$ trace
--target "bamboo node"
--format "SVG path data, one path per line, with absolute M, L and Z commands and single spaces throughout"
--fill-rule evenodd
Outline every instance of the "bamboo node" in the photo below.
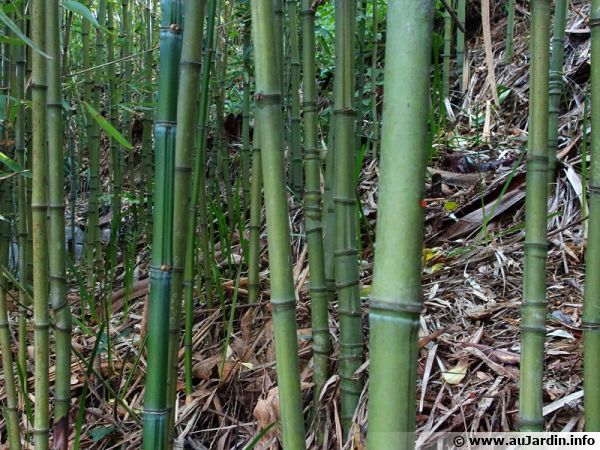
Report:
M 598 322 L 584 321 L 586 320 L 582 321 L 582 326 L 583 330 L 594 331 L 600 330 L 600 322 Z
M 532 419 L 520 418 L 519 422 L 521 426 L 525 425 L 526 426 L 543 426 L 544 424 L 544 420 L 543 418 L 539 419 Z
M 374 297 L 369 297 L 369 306 L 370 310 L 387 312 L 398 313 L 402 313 L 417 314 L 421 312 L 423 306 L 421 302 L 408 302 L 404 303 L 392 302 L 381 300 Z

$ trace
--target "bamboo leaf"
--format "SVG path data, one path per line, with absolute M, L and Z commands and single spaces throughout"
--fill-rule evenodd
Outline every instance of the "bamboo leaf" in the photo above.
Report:
M 63 0 L 63 6 L 67 9 L 74 13 L 79 15 L 83 18 L 89 21 L 94 27 L 98 28 L 100 27 L 95 16 L 92 13 L 86 6 L 76 1 L 72 0 Z
M 114 432 L 117 428 L 113 425 L 102 427 L 97 427 L 89 431 L 89 435 L 92 440 L 93 441 L 97 442 L 103 439 Z
M 254 448 L 266 434 L 277 422 L 273 422 L 267 426 L 263 429 L 261 431 L 245 448 L 244 450 L 250 450 L 254 449 Z
M 0 43 L 4 43 L 10 45 L 20 45 L 23 43 L 22 39 L 17 38 L 3 35 L 1 36 L 0 37 Z
M 457 385 L 461 383 L 465 377 L 467 372 L 468 365 L 468 361 L 463 359 L 459 361 L 459 363 L 453 368 L 443 373 L 443 378 L 448 384 L 453 385 Z
M 110 136 L 114 139 L 122 146 L 130 150 L 133 148 L 133 147 L 123 135 L 115 128 L 95 109 L 88 103 L 84 101 L 83 103 L 87 109 L 89 113 L 96 121 L 101 128 Z
M 19 164 L 12 159 L 6 155 L 4 153 L 0 152 L 0 162 L 2 163 L 10 169 L 15 172 L 23 172 L 24 170 Z
M 0 22 L 4 23 L 9 29 L 13 32 L 27 45 L 40 54 L 46 58 L 50 59 L 50 56 L 44 52 L 29 39 L 21 30 L 18 25 L 13 22 L 6 14 L 4 11 L 0 10 Z

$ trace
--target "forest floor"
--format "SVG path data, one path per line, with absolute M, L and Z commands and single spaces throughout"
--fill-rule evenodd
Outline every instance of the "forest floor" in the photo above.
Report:
M 430 179 L 424 204 L 426 220 L 423 284 L 424 288 L 417 395 L 417 437 L 422 444 L 436 431 L 508 431 L 518 427 L 520 332 L 524 228 L 525 170 L 528 112 L 528 13 L 518 8 L 513 63 L 504 64 L 504 19 L 501 10 L 492 16 L 493 65 L 502 105 L 494 104 L 481 34 L 472 36 L 469 45 L 469 74 L 465 94 L 455 92 L 446 104 L 447 124 L 434 141 L 434 156 L 430 164 Z M 544 396 L 546 428 L 555 431 L 583 430 L 582 306 L 586 233 L 585 167 L 590 163 L 581 157 L 587 135 L 582 133 L 590 67 L 589 1 L 572 1 L 567 28 L 564 94 L 561 104 L 557 177 L 549 197 L 548 310 Z M 225 308 L 208 309 L 197 303 L 195 313 L 193 347 L 195 393 L 185 402 L 184 383 L 180 384 L 175 436 L 185 449 L 244 449 L 263 429 L 278 420 L 279 410 L 276 385 L 274 347 L 268 288 L 268 259 L 264 232 L 261 302 L 252 306 L 245 301 L 247 280 L 242 272 L 234 307 L 235 280 L 223 279 L 221 283 Z M 140 448 L 145 358 L 139 351 L 144 325 L 144 304 L 147 299 L 148 245 L 140 243 L 137 270 L 128 307 L 124 308 L 123 291 L 114 292 L 109 333 L 113 344 L 111 364 L 104 358 L 98 370 L 118 392 L 123 403 L 108 402 L 101 383 L 92 381 L 83 417 L 82 449 Z M 300 205 L 290 200 L 297 298 L 298 339 L 303 393 L 307 413 L 312 398 L 311 341 L 308 264 Z M 308 430 L 309 448 L 365 448 L 369 363 L 367 357 L 358 374 L 366 383 L 355 418 L 356 426 L 348 440 L 342 436 L 338 406 L 338 376 L 333 375 L 324 389 L 321 406 L 325 419 L 324 445 L 317 445 L 314 430 Z M 361 204 L 365 218 L 362 223 L 361 274 L 365 333 L 368 337 L 368 293 L 371 280 L 377 195 L 378 160 L 367 154 L 360 177 Z M 96 341 L 95 334 L 76 323 L 72 345 L 88 358 Z M 85 360 L 73 359 L 73 397 L 81 396 L 87 369 Z M 338 341 L 337 303 L 331 304 L 330 327 L 333 341 L 332 374 L 336 374 Z M 255 448 L 277 448 L 278 432 L 274 426 Z M 231 243 L 235 262 L 241 260 L 242 248 L 238 234 Z M 77 311 L 79 300 L 77 286 L 72 287 L 72 307 Z M 226 265 L 225 257 L 216 252 L 220 264 Z M 183 346 L 179 356 L 183 375 Z M 226 332 L 230 322 L 233 326 L 231 336 Z M 123 380 L 131 376 L 123 391 Z

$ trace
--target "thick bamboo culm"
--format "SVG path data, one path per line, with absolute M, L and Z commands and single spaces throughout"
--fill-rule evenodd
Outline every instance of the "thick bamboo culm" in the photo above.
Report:
M 48 185 L 48 173 L 46 99 L 47 95 L 46 58 L 37 51 L 32 51 L 32 58 L 32 189 L 31 206 L 32 210 L 33 260 L 34 338 L 35 407 L 34 412 L 34 441 L 36 450 L 45 450 L 49 448 L 49 326 L 48 237 L 46 220 L 48 207 L 47 189 Z M 46 0 L 32 0 L 31 32 L 32 40 L 40 49 L 46 49 L 45 34 Z
M 590 25 L 592 32 L 591 65 L 591 115 L 592 119 L 591 136 L 591 159 L 589 189 L 589 226 L 586 256 L 585 289 L 584 295 L 583 318 L 584 342 L 584 392 L 585 432 L 600 432 L 600 391 L 597 385 L 597 375 L 600 368 L 600 360 L 598 356 L 600 349 L 600 0 L 593 0 L 590 13 Z
M 384 78 L 386 95 L 384 103 L 380 171 L 380 189 L 373 286 L 369 303 L 370 339 L 370 365 L 368 420 L 368 449 L 408 449 L 414 447 L 416 388 L 418 345 L 419 315 L 422 305 L 421 268 L 423 233 L 423 209 L 420 204 L 424 192 L 426 165 L 429 148 L 427 129 L 429 113 L 429 51 L 432 39 L 434 4 L 433 0 L 420 0 L 416 6 L 412 0 L 391 0 L 388 5 L 386 59 Z M 403 170 L 409 165 L 410 171 Z
M 532 21 L 531 29 L 530 48 L 531 59 L 529 113 L 529 134 L 526 191 L 525 255 L 523 277 L 523 300 L 521 308 L 521 333 L 522 345 L 520 379 L 520 431 L 542 431 L 544 422 L 542 413 L 543 401 L 542 396 L 547 305 L 546 298 L 547 214 L 548 122 L 548 101 L 550 0 L 532 0 L 530 4 Z
M 318 411 L 318 402 L 321 389 L 327 380 L 329 372 L 329 358 L 331 351 L 331 344 L 329 332 L 328 313 L 329 296 L 325 280 L 322 227 L 321 170 L 321 162 L 318 148 L 317 119 L 317 94 L 315 52 L 315 12 L 312 8 L 310 0 L 302 0 L 302 50 L 304 98 L 303 104 L 304 122 L 304 162 L 305 188 L 304 192 L 305 228 L 308 250 L 310 278 L 311 313 L 313 340 L 313 354 L 314 411 Z
M 50 57 L 47 61 L 47 80 L 48 84 L 47 97 L 48 187 L 48 200 L 49 228 L 48 233 L 50 296 L 54 318 L 55 356 L 56 376 L 54 388 L 54 417 L 53 450 L 67 450 L 69 436 L 69 415 L 71 403 L 71 335 L 72 321 L 70 308 L 67 299 L 66 279 L 65 216 L 64 189 L 64 164 L 63 107 L 61 86 L 59 3 L 47 1 L 46 16 L 46 51 Z
M 553 183 L 555 178 L 556 166 L 556 153 L 558 149 L 558 126 L 561 96 L 563 89 L 563 75 L 564 53 L 565 29 L 568 4 L 568 0 L 556 0 L 555 4 L 554 25 L 554 29 L 552 43 L 552 51 L 550 64 L 549 83 L 549 113 L 548 136 L 548 182 Z
M 181 54 L 183 2 L 179 0 L 164 0 L 160 32 L 160 50 L 157 107 L 155 115 L 155 191 L 154 198 L 152 256 L 150 274 L 150 301 L 148 313 L 148 370 L 145 387 L 143 448 L 149 450 L 161 450 L 167 448 L 168 436 L 172 433 L 168 428 L 169 417 L 172 413 L 169 408 L 167 397 L 169 390 L 169 378 L 168 351 L 172 270 L 173 220 L 173 200 L 178 81 L 179 77 L 179 63 Z
M 270 175 L 263 180 L 267 228 L 268 250 L 271 273 L 270 282 L 272 313 L 275 344 L 277 377 L 281 410 L 281 424 L 283 439 L 283 447 L 287 450 L 305 450 L 304 425 L 300 384 L 296 320 L 295 315 L 295 295 L 291 261 L 291 251 L 283 147 L 283 116 L 281 108 L 282 92 L 281 88 L 282 68 L 278 56 L 280 49 L 276 43 L 282 44 L 282 34 L 276 35 L 280 30 L 280 26 L 275 26 L 275 20 L 272 0 L 252 0 L 251 5 L 252 9 L 253 39 L 255 55 L 256 87 L 256 112 L 261 150 L 263 172 Z

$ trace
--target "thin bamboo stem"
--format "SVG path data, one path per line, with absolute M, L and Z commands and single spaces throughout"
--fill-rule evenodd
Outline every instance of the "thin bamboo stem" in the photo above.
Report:
M 465 35 L 461 28 L 462 27 L 457 27 L 456 40 L 456 70 L 458 82 L 458 87 L 460 92 L 463 93 L 465 89 L 463 79 L 464 74 L 465 52 Z M 457 17 L 464 28 L 465 20 L 466 0 L 457 0 Z
M 32 211 L 33 261 L 34 337 L 34 348 L 35 380 L 34 441 L 36 450 L 46 450 L 49 446 L 49 345 L 48 246 L 48 237 L 46 219 L 48 207 L 47 187 L 48 183 L 48 172 L 46 102 L 47 93 L 46 60 L 38 51 L 32 51 L 32 188 L 31 207 Z M 41 50 L 46 48 L 45 28 L 46 0 L 32 0 L 31 32 L 32 40 Z
M 288 216 L 283 148 L 283 115 L 281 109 L 281 93 L 282 66 L 279 59 L 280 47 L 282 36 L 280 28 L 276 26 L 272 0 L 251 0 L 256 76 L 256 114 L 260 125 L 258 130 L 262 154 L 262 169 L 270 175 L 264 178 L 264 182 L 269 262 L 271 271 L 271 302 L 273 313 L 273 323 L 276 353 L 276 364 L 281 410 L 281 423 L 283 439 L 283 447 L 289 450 L 305 449 L 304 426 L 298 360 L 297 334 L 295 315 L 295 296 L 291 262 L 290 234 Z
M 548 179 L 549 183 L 553 182 L 555 178 L 556 166 L 556 154 L 558 147 L 558 125 L 560 109 L 560 103 L 563 86 L 563 75 L 564 53 L 565 31 L 566 20 L 568 4 L 567 0 L 556 0 L 555 7 L 554 30 L 552 42 L 552 49 L 549 78 L 549 104 L 548 147 L 549 151 L 548 170 Z
M 56 378 L 55 383 L 53 448 L 66 450 L 68 446 L 69 428 L 69 415 L 71 395 L 71 335 L 72 321 L 70 308 L 67 299 L 66 283 L 65 214 L 64 191 L 64 160 L 63 111 L 60 58 L 60 12 L 58 2 L 47 2 L 45 15 L 46 21 L 46 51 L 51 58 L 47 61 L 48 88 L 47 95 L 48 182 L 49 252 L 50 299 L 54 316 L 54 331 L 56 347 L 55 354 Z
M 543 431 L 543 425 L 543 388 L 544 348 L 546 329 L 545 321 L 547 305 L 546 298 L 547 214 L 548 120 L 548 96 L 550 0 L 532 0 L 530 4 L 532 21 L 530 45 L 531 63 L 530 75 L 529 130 L 526 199 L 525 252 L 523 290 L 523 302 L 521 308 L 521 323 L 522 349 L 520 379 L 520 431 Z
M 193 153 L 196 134 L 197 110 L 197 99 L 200 88 L 199 82 L 202 57 L 203 20 L 206 2 L 202 0 L 188 3 L 185 7 L 183 40 L 180 67 L 180 84 L 178 96 L 177 126 L 174 191 L 174 217 L 185 217 L 189 210 L 189 193 L 193 183 L 192 175 Z M 169 384 L 171 390 L 168 394 L 170 403 L 174 404 L 176 393 L 176 384 L 179 360 L 178 355 L 178 347 L 180 339 L 181 307 L 184 296 L 183 274 L 186 261 L 186 247 L 188 232 L 188 221 L 178 220 L 174 223 L 173 246 L 173 272 L 169 347 L 171 378 L 173 382 Z M 186 368 L 185 372 L 186 394 L 190 401 L 192 392 L 191 364 L 192 348 L 187 346 L 192 344 L 186 341 L 185 349 L 186 355 Z M 193 302 L 186 302 L 186 319 L 193 316 Z
M 329 372 L 329 359 L 331 351 L 331 346 L 328 317 L 328 293 L 325 277 L 322 232 L 322 222 L 321 175 L 320 171 L 321 163 L 318 147 L 317 122 L 317 95 L 315 50 L 315 12 L 312 8 L 311 0 L 302 0 L 302 49 L 304 96 L 303 108 L 304 118 L 304 136 L 305 186 L 304 196 L 305 208 L 305 230 L 307 237 L 310 276 L 311 312 L 313 338 L 314 366 L 313 370 L 314 394 L 313 400 L 314 404 L 313 411 L 317 413 L 321 390 L 328 378 Z
M 357 245 L 356 200 L 354 180 L 356 112 L 354 108 L 354 29 L 356 10 L 356 0 L 335 0 L 335 27 L 336 69 L 334 90 L 335 142 L 335 175 L 333 194 L 336 229 L 334 261 L 336 289 L 339 303 L 340 327 L 340 397 L 342 426 L 345 434 L 349 431 L 362 388 L 362 383 L 354 374 L 363 361 L 363 346 L 361 305 L 359 291 L 359 279 Z

